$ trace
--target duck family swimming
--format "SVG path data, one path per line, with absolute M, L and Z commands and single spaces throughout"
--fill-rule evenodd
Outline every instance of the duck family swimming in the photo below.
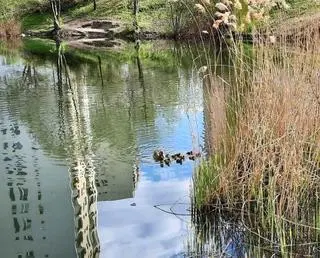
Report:
M 165 165 L 170 166 L 172 161 L 174 161 L 178 164 L 182 165 L 186 158 L 193 161 L 197 158 L 201 157 L 201 156 L 200 152 L 194 152 L 192 151 L 186 152 L 186 154 L 177 153 L 172 155 L 168 154 L 165 154 L 163 150 L 155 150 L 153 154 L 153 159 L 157 162 L 159 162 L 161 167 L 163 167 L 165 163 Z

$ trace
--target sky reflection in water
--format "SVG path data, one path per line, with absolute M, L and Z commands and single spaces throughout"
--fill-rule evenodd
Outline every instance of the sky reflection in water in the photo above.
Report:
M 143 82 L 135 64 L 108 58 L 102 59 L 103 87 L 97 73 L 97 63 L 75 63 L 79 66 L 60 69 L 63 81 L 68 74 L 71 84 L 61 81 L 61 92 L 59 86 L 59 73 L 54 55 L 45 60 L 29 54 L 27 61 L 20 56 L 13 58 L 1 58 L 0 91 L 1 129 L 9 128 L 13 122 L 22 128 L 18 137 L 9 135 L 1 138 L 5 143 L 19 141 L 24 147 L 20 151 L 26 159 L 23 180 L 30 189 L 35 185 L 41 185 L 43 214 L 38 214 L 36 191 L 29 190 L 30 213 L 22 216 L 32 217 L 30 229 L 36 237 L 30 242 L 15 237 L 13 225 L 14 217 L 19 215 L 9 213 L 16 201 L 11 203 L 7 192 L 10 183 L 19 189 L 19 175 L 2 174 L 3 206 L 7 212 L 2 214 L 0 227 L 3 232 L 13 232 L 11 237 L 0 233 L 0 239 L 6 239 L 6 249 L 2 252 L 9 255 L 15 253 L 38 255 L 48 253 L 51 258 L 59 251 L 71 257 L 75 256 L 73 242 L 80 257 L 84 247 L 87 222 L 92 234 L 96 230 L 99 237 L 100 257 L 171 257 L 183 252 L 187 233 L 189 216 L 176 216 L 163 212 L 153 206 L 158 205 L 167 210 L 173 207 L 174 211 L 183 214 L 188 213 L 191 178 L 195 163 L 187 160 L 183 165 L 175 164 L 162 168 L 152 160 L 152 154 L 155 149 L 163 149 L 170 153 L 190 151 L 194 146 L 198 150 L 202 140 L 203 125 L 201 80 L 192 71 L 191 67 L 181 67 L 171 64 L 171 69 L 149 66 L 142 59 L 143 71 Z M 139 169 L 138 182 L 132 187 L 134 163 L 138 163 Z M 101 183 L 96 194 L 91 184 L 93 165 L 95 169 L 96 183 Z M 31 158 L 35 158 L 39 164 L 34 178 Z M 6 164 L 5 155 L 12 155 L 6 150 L 2 155 L 1 166 Z M 63 242 L 66 247 L 58 249 L 59 241 Z M 98 203 L 90 202 L 95 199 L 97 193 Z M 97 209 L 97 221 L 95 217 L 95 204 Z M 47 237 L 40 238 L 43 231 Z M 90 173 L 85 178 L 81 173 Z M 31 141 L 36 147 L 29 146 Z
M 170 167 L 166 166 L 162 168 L 151 160 L 152 150 L 152 146 L 149 148 L 141 150 L 142 162 L 140 165 L 141 177 L 136 190 L 134 198 L 110 202 L 98 202 L 98 212 L 99 235 L 102 257 L 169 257 L 177 255 L 183 251 L 188 234 L 188 224 L 190 221 L 190 216 L 177 216 L 166 213 L 153 207 L 158 204 L 161 208 L 170 212 L 170 207 L 175 213 L 185 215 L 189 213 L 191 178 L 195 163 L 191 161 L 187 161 L 182 165 L 173 163 Z M 166 135 L 167 129 L 165 123 L 162 119 L 158 119 L 159 127 L 162 128 L 162 132 L 157 143 L 157 147 L 162 147 L 166 150 L 177 150 L 183 152 L 190 150 L 195 146 L 191 141 L 199 139 L 193 139 L 192 134 L 192 127 L 200 126 L 199 131 L 202 132 L 202 113 L 198 112 L 194 114 L 194 121 L 190 121 L 186 114 L 181 114 L 170 134 Z M 198 138 L 199 134 L 194 137 Z

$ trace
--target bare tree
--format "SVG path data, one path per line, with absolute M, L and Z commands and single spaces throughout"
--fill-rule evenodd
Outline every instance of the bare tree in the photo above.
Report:
M 93 3 L 93 7 L 95 11 L 97 9 L 97 5 L 96 0 L 89 0 Z M 88 0 L 84 0 L 85 3 L 88 3 L 90 1 Z
M 137 18 L 139 11 L 139 0 L 132 0 L 133 14 L 133 21 L 134 33 L 134 37 L 136 41 L 139 37 L 139 27 Z
M 61 28 L 60 23 L 61 5 L 61 1 L 59 0 L 49 0 L 50 2 L 53 16 L 54 30 L 56 32 L 60 30 Z
M 139 10 L 139 0 L 133 0 L 133 14 L 136 16 L 138 14 Z

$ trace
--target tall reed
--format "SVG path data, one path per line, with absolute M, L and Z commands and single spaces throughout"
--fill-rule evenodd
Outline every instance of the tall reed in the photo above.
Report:
M 299 29 L 299 33 L 278 34 L 275 45 L 265 41 L 266 37 L 256 37 L 263 42 L 255 41 L 250 51 L 244 51 L 246 45 L 235 43 L 226 51 L 230 56 L 221 62 L 222 58 L 210 63 L 210 69 L 204 77 L 205 120 L 206 130 L 205 138 L 207 146 L 208 154 L 196 171 L 194 178 L 193 197 L 193 229 L 197 238 L 192 237 L 188 243 L 188 255 L 200 254 L 207 256 L 237 255 L 251 257 L 259 257 L 277 255 L 283 257 L 320 255 L 317 249 L 320 234 L 319 217 L 320 157 L 320 34 L 319 27 L 316 22 L 303 29 Z
M 207 106 L 208 113 L 205 119 L 210 122 L 207 128 L 207 138 L 211 146 L 210 159 L 201 165 L 195 177 L 195 203 L 197 207 L 204 207 L 219 203 L 227 204 L 232 207 L 254 202 L 262 207 L 271 207 L 278 214 L 284 214 L 289 217 L 296 216 L 300 208 L 312 201 L 316 201 L 320 180 L 319 176 L 320 166 L 320 55 L 320 45 L 317 37 L 306 35 L 290 44 L 282 41 L 275 45 L 261 43 L 253 45 L 254 61 L 250 69 L 245 65 L 238 49 L 232 50 L 238 54 L 232 65 L 235 78 L 231 81 L 224 80 L 214 72 L 203 83 L 210 97 Z

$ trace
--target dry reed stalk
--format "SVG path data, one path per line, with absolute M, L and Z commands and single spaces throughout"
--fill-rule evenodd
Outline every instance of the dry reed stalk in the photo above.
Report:
M 241 200 L 246 201 L 252 200 L 274 204 L 276 213 L 294 216 L 303 204 L 316 197 L 314 193 L 318 190 L 320 180 L 319 176 L 320 166 L 320 55 L 320 44 L 316 44 L 315 38 L 304 37 L 306 47 L 301 48 L 301 40 L 290 46 L 284 43 L 279 46 L 266 46 L 260 45 L 254 46 L 255 62 L 251 78 L 249 82 L 250 86 L 241 103 L 241 108 L 236 111 L 237 120 L 234 132 L 229 134 L 230 139 L 220 140 L 227 134 L 222 131 L 235 125 L 220 125 L 221 136 L 217 134 L 217 126 L 214 127 L 212 138 L 215 145 L 215 156 L 220 155 L 219 164 L 214 164 L 215 170 L 210 179 L 210 172 L 206 171 L 206 180 L 200 181 L 199 187 L 206 188 L 202 193 L 202 200 L 206 205 L 219 199 L 230 204 L 237 203 Z M 218 94 L 222 91 L 213 90 L 212 102 L 206 103 L 210 110 L 216 110 L 212 115 L 212 119 L 219 123 L 226 118 L 227 109 L 230 104 L 224 94 Z M 237 85 L 229 86 L 241 88 L 243 81 L 239 80 Z M 201 177 L 201 173 L 205 169 L 200 169 L 197 177 Z M 239 70 L 237 76 L 246 72 Z M 217 139 L 221 142 L 224 144 L 217 144 Z M 225 108 L 220 104 L 224 101 Z M 196 192 L 202 190 L 196 188 Z M 211 85 L 213 89 L 217 86 Z

